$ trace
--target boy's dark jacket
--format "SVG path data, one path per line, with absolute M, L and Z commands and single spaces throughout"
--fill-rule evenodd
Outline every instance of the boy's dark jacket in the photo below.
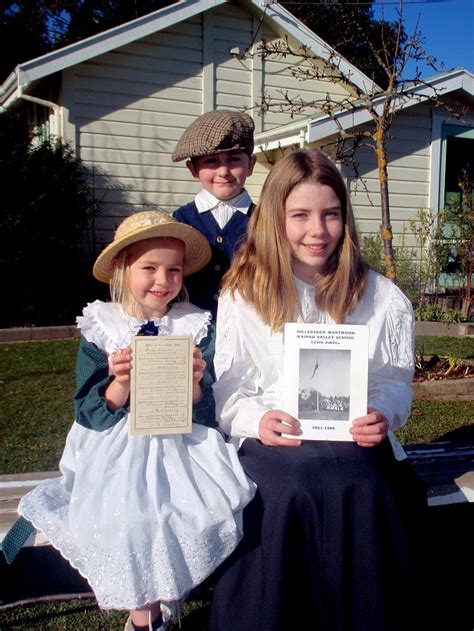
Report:
M 206 237 L 211 247 L 212 255 L 208 264 L 201 270 L 185 278 L 186 287 L 189 293 L 190 302 L 203 309 L 210 310 L 215 319 L 217 308 L 217 301 L 220 284 L 222 277 L 229 268 L 233 255 L 245 236 L 249 219 L 254 208 L 253 204 L 246 215 L 241 212 L 236 212 L 222 230 L 210 211 L 199 213 L 194 201 L 177 209 L 173 214 L 174 218 L 195 228 Z

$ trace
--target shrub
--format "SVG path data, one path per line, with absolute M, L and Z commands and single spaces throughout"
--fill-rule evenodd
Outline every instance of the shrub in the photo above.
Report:
M 395 257 L 397 274 L 396 283 L 414 304 L 417 303 L 419 292 L 419 280 L 420 272 L 419 267 L 413 258 L 413 252 L 402 243 L 398 246 L 394 246 L 394 253 Z M 382 239 L 379 233 L 364 235 L 361 239 L 361 247 L 362 255 L 366 263 L 374 270 L 384 275 L 386 271 L 385 268 Z
M 36 325 L 73 324 L 75 316 L 93 293 L 90 270 L 91 262 L 89 253 L 81 250 L 80 243 L 89 222 L 99 210 L 91 188 L 87 169 L 65 144 L 55 140 L 36 143 L 21 115 L 6 112 L 0 115 L 0 168 L 2 187 L 0 214 L 0 271 L 3 283 L 5 308 L 0 313 L 0 327 Z
M 464 322 L 466 319 L 461 311 L 456 309 L 448 309 L 444 310 L 437 305 L 431 304 L 423 304 L 425 305 L 420 305 L 414 309 L 416 319 L 422 321 L 435 321 L 449 323 L 455 323 Z

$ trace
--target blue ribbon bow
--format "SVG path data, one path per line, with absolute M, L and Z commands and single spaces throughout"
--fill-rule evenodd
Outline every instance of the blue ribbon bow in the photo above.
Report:
M 159 334 L 159 327 L 156 326 L 153 321 L 148 321 L 146 324 L 142 325 L 138 332 L 137 331 L 137 335 L 146 336 L 155 336 Z

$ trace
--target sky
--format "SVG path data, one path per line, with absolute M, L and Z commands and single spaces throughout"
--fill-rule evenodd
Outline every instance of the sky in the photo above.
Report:
M 403 0 L 403 16 L 405 28 L 408 34 L 412 34 L 419 16 L 419 29 L 425 38 L 424 45 L 425 52 L 435 57 L 439 63 L 444 62 L 444 70 L 462 66 L 474 74 L 474 0 Z M 397 0 L 375 0 L 375 16 L 378 20 L 381 16 L 382 5 L 385 19 L 392 21 L 397 18 L 396 12 L 400 5 Z M 420 66 L 424 78 L 434 74 L 433 70 L 426 66 Z M 404 78 L 411 78 L 407 74 Z
M 300 349 L 299 384 L 299 389 L 318 389 L 321 394 L 328 396 L 349 396 L 351 391 L 350 384 L 350 350 L 339 350 L 334 348 L 330 350 L 320 349 Z M 318 367 L 315 371 L 315 364 L 317 361 Z M 337 380 L 333 377 L 337 374 Z

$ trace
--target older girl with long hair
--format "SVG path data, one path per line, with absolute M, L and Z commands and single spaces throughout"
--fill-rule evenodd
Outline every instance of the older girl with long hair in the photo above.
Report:
M 422 595 L 420 530 L 426 507 L 424 492 L 392 431 L 407 422 L 412 400 L 414 318 L 410 302 L 391 281 L 372 270 L 362 261 L 353 213 L 345 184 L 333 161 L 320 151 L 299 150 L 284 157 L 271 170 L 248 228 L 247 236 L 226 276 L 218 306 L 214 393 L 220 427 L 240 445 L 239 456 L 245 471 L 258 485 L 257 495 L 244 511 L 244 541 L 225 563 L 215 589 L 209 628 L 213 631 L 278 631 L 294 629 L 334 631 L 379 631 L 427 628 Z M 283 329 L 286 322 L 363 324 L 369 328 L 368 410 L 366 415 L 352 420 L 352 442 L 300 440 L 300 423 L 282 408 L 284 350 Z

